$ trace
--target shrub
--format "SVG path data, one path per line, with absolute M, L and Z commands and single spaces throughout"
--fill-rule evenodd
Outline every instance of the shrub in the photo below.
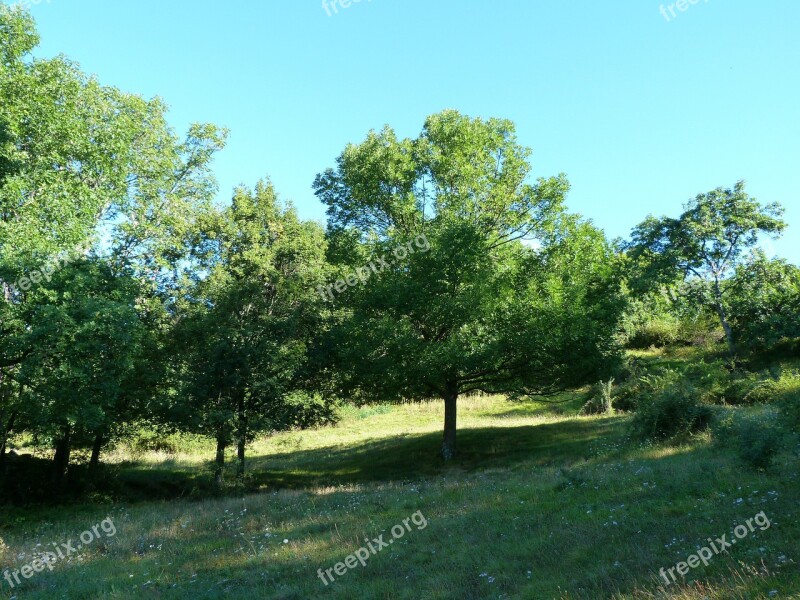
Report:
M 715 327 L 715 322 L 705 309 L 689 298 L 681 289 L 667 286 L 658 290 L 642 294 L 631 292 L 627 309 L 621 318 L 619 338 L 620 342 L 629 348 L 642 349 L 653 347 L 663 347 L 674 344 L 691 345 L 698 339 L 707 336 Z
M 638 298 L 631 298 L 627 309 L 622 318 L 621 325 L 620 341 L 630 348 L 637 348 L 662 347 L 677 342 L 680 336 L 681 325 L 680 320 L 674 313 L 670 302 L 666 294 L 658 293 L 651 293 Z
M 652 347 L 665 347 L 678 341 L 680 337 L 681 324 L 677 318 L 671 317 L 661 317 L 652 319 L 638 325 L 635 329 L 630 332 L 628 339 L 628 343 L 629 347 L 642 349 Z
M 645 374 L 645 370 L 634 360 L 628 367 L 628 378 L 617 389 L 617 393 L 613 401 L 613 408 L 618 411 L 629 412 L 636 411 L 643 399 L 651 398 L 658 393 L 681 381 L 682 376 L 679 371 L 668 368 L 652 368 L 650 373 Z
M 592 391 L 592 396 L 584 405 L 581 410 L 581 414 L 589 415 L 600 414 L 613 414 L 614 410 L 613 405 L 613 389 L 614 379 L 610 378 L 607 382 L 600 381 L 594 387 Z
M 773 378 L 760 381 L 758 383 L 748 395 L 748 399 L 753 403 L 769 403 L 776 404 L 783 407 L 785 412 L 791 413 L 795 406 L 800 400 L 800 372 L 796 371 L 784 371 L 775 373 Z
M 753 392 L 760 386 L 766 382 L 756 380 L 753 376 L 735 377 L 720 393 L 720 401 L 727 404 L 736 406 L 750 404 L 753 397 Z
M 686 375 L 694 384 L 705 391 L 700 399 L 710 403 L 725 404 L 737 406 L 767 404 L 779 401 L 783 398 L 786 392 L 796 386 L 800 386 L 800 380 L 789 374 L 783 377 L 779 375 L 745 373 L 738 371 L 730 374 L 721 360 L 710 363 L 699 363 L 687 368 Z
M 786 394 L 781 403 L 781 418 L 784 425 L 791 431 L 800 432 L 800 392 L 794 391 Z
M 214 450 L 214 442 L 211 438 L 202 435 L 179 432 L 170 432 L 155 428 L 149 429 L 145 425 L 132 432 L 126 440 L 120 443 L 120 447 L 125 448 L 136 458 L 151 452 L 155 452 L 173 455 L 180 453 L 207 453 Z
M 725 402 L 724 391 L 731 381 L 731 376 L 730 372 L 722 360 L 717 360 L 709 362 L 699 361 L 688 366 L 683 376 L 699 391 L 701 401 L 705 403 L 721 403 Z
M 745 405 L 766 404 L 772 402 L 779 394 L 779 387 L 775 381 L 770 379 L 761 379 L 754 375 L 735 377 L 722 391 L 720 395 L 720 400 L 726 404 L 738 406 Z
M 639 402 L 638 403 L 639 398 L 636 392 L 635 386 L 629 386 L 624 387 L 621 393 L 617 394 L 613 401 L 613 407 L 615 411 L 624 412 L 633 412 L 638 408 Z
M 783 446 L 784 435 L 780 429 L 774 412 L 767 412 L 756 416 L 733 414 L 718 422 L 713 429 L 713 435 L 718 445 L 735 448 L 738 456 L 742 462 L 755 469 L 767 469 Z
M 741 427 L 738 433 L 739 443 L 739 457 L 747 464 L 754 468 L 768 468 L 774 458 L 780 450 L 782 443 L 782 438 L 777 428 L 761 421 L 752 421 Z
M 634 435 L 640 438 L 654 440 L 666 440 L 698 432 L 707 428 L 711 421 L 713 413 L 710 407 L 701 403 L 698 399 L 696 389 L 688 384 L 682 383 L 672 386 L 643 401 L 635 415 L 631 425 Z
M 176 435 L 164 435 L 157 431 L 141 431 L 130 443 L 131 452 L 136 455 L 149 452 L 162 452 L 168 454 L 176 454 L 178 451 L 178 443 Z

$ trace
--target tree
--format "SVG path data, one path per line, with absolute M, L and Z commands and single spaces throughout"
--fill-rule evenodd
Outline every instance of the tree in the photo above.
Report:
M 207 256 L 204 276 L 187 288 L 177 311 L 176 338 L 180 352 L 185 395 L 177 399 L 173 412 L 188 428 L 213 435 L 217 439 L 216 480 L 221 483 L 226 445 L 235 439 L 237 450 L 237 476 L 244 475 L 246 445 L 258 433 L 312 425 L 330 414 L 312 398 L 306 384 L 308 351 L 314 332 L 320 327 L 320 300 L 315 288 L 323 281 L 325 244 L 322 228 L 312 222 L 301 222 L 291 206 L 282 206 L 270 182 L 259 182 L 254 191 L 238 188 L 231 206 L 219 215 L 219 221 L 196 251 Z
M 718 188 L 705 194 L 701 194 L 686 204 L 684 212 L 676 219 L 649 217 L 634 229 L 628 250 L 641 269 L 639 277 L 654 283 L 672 279 L 677 272 L 684 278 L 690 292 L 696 300 L 714 311 L 725 333 L 730 355 L 736 355 L 735 335 L 728 315 L 728 300 L 731 278 L 735 270 L 758 243 L 760 234 L 779 235 L 787 226 L 781 219 L 783 208 L 776 203 L 763 206 L 745 192 L 745 183 L 741 180 L 732 189 Z
M 48 297 L 42 294 L 54 272 L 42 270 L 63 252 L 76 254 L 76 249 L 94 247 L 95 254 L 107 253 L 105 264 L 112 272 L 96 280 L 112 287 L 91 289 L 100 297 L 117 292 L 116 284 L 131 276 L 154 284 L 143 292 L 151 302 L 156 288 L 166 300 L 193 224 L 183 216 L 196 213 L 194 207 L 208 205 L 216 186 L 208 168 L 214 153 L 224 145 L 225 132 L 210 125 L 192 125 L 185 140 L 179 140 L 166 122 L 166 107 L 158 98 L 150 101 L 98 83 L 67 58 L 35 59 L 30 54 L 40 40 L 29 13 L 0 4 L 0 290 L 0 334 L 6 342 L 0 349 L 0 427 L 4 432 L 21 427 L 19 406 L 34 390 L 15 382 L 24 370 L 35 372 L 44 365 L 45 353 L 50 364 L 70 364 L 70 357 L 52 355 L 52 349 L 70 353 L 68 344 L 45 349 L 33 345 L 34 320 L 49 309 L 71 322 L 60 294 L 79 278 L 61 284 L 64 289 Z M 40 390 L 61 374 L 40 369 L 42 377 L 35 384 Z M 68 413 L 51 413 L 53 419 L 63 419 Z M 58 456 L 68 456 L 68 448 Z
M 92 447 L 91 466 L 97 468 L 101 448 L 119 424 L 137 417 L 136 400 L 144 390 L 139 374 L 144 370 L 139 366 L 149 358 L 146 353 L 148 332 L 140 304 L 141 285 L 132 278 L 115 276 L 107 262 L 95 259 L 79 259 L 55 272 L 50 280 L 32 290 L 24 307 L 25 333 L 11 339 L 10 344 L 31 349 L 18 369 L 12 373 L 12 378 L 25 388 L 26 406 L 22 413 L 27 429 L 40 438 L 55 441 L 54 471 L 56 483 L 60 484 L 67 470 L 71 450 L 75 443 Z
M 569 186 L 564 176 L 529 182 L 529 150 L 517 144 L 511 121 L 471 119 L 451 110 L 429 117 L 419 138 L 399 140 L 390 128 L 370 133 L 362 144 L 348 146 L 337 160 L 337 167 L 318 175 L 314 185 L 317 196 L 328 206 L 330 257 L 346 281 L 354 282 L 354 272 L 364 276 L 366 265 L 380 263 L 367 280 L 329 298 L 329 310 L 339 321 L 327 343 L 341 377 L 339 393 L 362 399 L 380 401 L 442 397 L 445 405 L 442 457 L 449 461 L 456 453 L 457 405 L 459 396 L 475 391 L 516 395 L 541 394 L 597 379 L 609 366 L 614 354 L 611 338 L 618 315 L 617 289 L 612 270 L 612 251 L 599 231 L 563 213 L 562 202 Z M 542 245 L 538 251 L 521 243 L 535 238 Z
M 0 65 L 0 261 L 4 270 L 0 273 L 6 283 L 12 281 L 26 269 L 64 250 L 70 250 L 86 242 L 102 216 L 130 192 L 131 166 L 137 161 L 142 124 L 148 122 L 150 113 L 159 103 L 150 104 L 136 97 L 102 85 L 80 71 L 79 67 L 64 57 L 52 59 L 32 59 L 29 55 L 39 40 L 31 17 L 22 10 L 4 8 L 0 13 L 0 54 L 4 59 Z
M 740 343 L 748 349 L 762 351 L 772 348 L 784 339 L 792 340 L 800 338 L 800 269 L 784 260 L 770 260 L 762 253 L 756 252 L 751 259 L 738 267 L 732 282 L 730 317 L 732 329 Z

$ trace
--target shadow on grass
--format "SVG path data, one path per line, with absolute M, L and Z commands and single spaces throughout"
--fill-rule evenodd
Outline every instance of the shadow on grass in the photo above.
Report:
M 532 426 L 465 429 L 458 432 L 459 455 L 451 463 L 445 463 L 438 455 L 442 434 L 404 435 L 395 438 L 369 442 L 356 446 L 322 448 L 253 458 L 248 463 L 251 481 L 259 487 L 305 489 L 319 486 L 407 480 L 434 475 L 452 470 L 472 471 L 495 467 L 508 468 L 523 462 L 536 465 L 569 464 L 588 458 L 592 442 L 612 435 L 618 420 L 612 418 L 600 420 L 578 420 Z
M 520 463 L 539 465 L 568 465 L 588 458 L 592 442 L 621 432 L 619 418 L 575 420 L 532 426 L 465 429 L 458 432 L 459 456 L 447 464 L 439 456 L 441 433 L 414 435 L 400 434 L 395 437 L 353 445 L 284 452 L 266 456 L 248 457 L 246 485 L 218 490 L 213 485 L 213 461 L 192 469 L 169 464 L 151 465 L 128 463 L 104 467 L 100 477 L 90 478 L 86 466 L 73 464 L 65 488 L 58 494 L 48 484 L 49 462 L 32 460 L 0 477 L 0 501 L 15 505 L 91 502 L 163 500 L 179 498 L 203 498 L 268 489 L 302 490 L 318 487 L 393 481 L 406 481 L 453 471 L 467 472 L 496 467 L 511 468 Z M 233 465 L 229 464 L 228 479 L 232 479 Z

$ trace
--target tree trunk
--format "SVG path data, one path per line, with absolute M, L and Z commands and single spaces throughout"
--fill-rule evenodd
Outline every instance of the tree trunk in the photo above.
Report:
M 733 330 L 728 321 L 724 309 L 718 309 L 719 318 L 725 333 L 728 349 L 731 356 L 735 357 L 737 353 L 737 350 L 734 338 Z
M 105 442 L 102 431 L 98 431 L 96 434 L 93 445 L 89 466 L 89 472 L 96 475 L 100 462 L 100 453 Z
M 216 487 L 218 488 L 222 487 L 225 458 L 225 451 L 227 443 L 226 436 L 222 433 L 218 431 L 217 438 L 217 444 L 215 464 L 215 474 L 214 478 Z
M 54 473 L 54 482 L 57 489 L 61 487 L 68 469 L 71 449 L 71 427 L 68 425 L 62 429 L 62 437 L 56 442 L 55 453 L 53 461 Z
M 458 389 L 456 384 L 447 384 L 444 398 L 445 404 L 445 413 L 443 442 L 441 452 L 442 457 L 445 461 L 449 461 L 455 457 L 457 451 L 456 444 L 457 418 L 457 409 Z
M 17 413 L 13 412 L 10 417 L 8 422 L 2 426 L 2 430 L 0 430 L 0 466 L 4 464 L 6 450 L 8 437 L 13 429 L 14 423 L 16 419 Z
M 244 477 L 245 469 L 245 457 L 248 428 L 247 417 L 245 409 L 245 394 L 241 393 L 238 399 L 238 411 L 237 452 L 237 479 L 240 480 Z
M 735 358 L 736 354 L 736 347 L 732 328 L 729 323 L 723 301 L 723 294 L 719 278 L 715 275 L 714 288 L 714 307 L 717 313 L 725 334 L 729 352 L 732 358 Z
M 237 479 L 242 479 L 244 475 L 245 471 L 245 457 L 246 449 L 245 451 L 246 442 L 244 437 L 240 437 L 237 443 Z

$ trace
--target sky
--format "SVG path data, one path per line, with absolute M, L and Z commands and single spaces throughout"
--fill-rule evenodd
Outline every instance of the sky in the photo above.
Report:
M 519 142 L 533 149 L 533 177 L 566 173 L 572 185 L 566 204 L 604 229 L 610 238 L 624 237 L 649 214 L 678 216 L 684 203 L 695 195 L 745 179 L 749 193 L 763 203 L 782 202 L 789 228 L 782 239 L 767 246 L 770 251 L 800 265 L 800 38 L 800 3 L 795 0 L 683 0 L 679 2 L 654 0 L 360 0 L 327 0 L 327 10 L 321 0 L 135 0 L 27 0 L 43 39 L 36 56 L 67 55 L 105 84 L 148 97 L 161 96 L 170 106 L 170 123 L 181 133 L 193 122 L 211 122 L 230 129 L 229 144 L 215 162 L 221 202 L 229 198 L 234 187 L 270 177 L 283 198 L 294 202 L 303 218 L 323 220 L 326 213 L 310 188 L 316 174 L 331 166 L 348 143 L 362 141 L 369 130 L 391 125 L 402 137 L 417 137 L 427 116 L 451 107 L 474 117 L 501 117 L 515 121 Z

